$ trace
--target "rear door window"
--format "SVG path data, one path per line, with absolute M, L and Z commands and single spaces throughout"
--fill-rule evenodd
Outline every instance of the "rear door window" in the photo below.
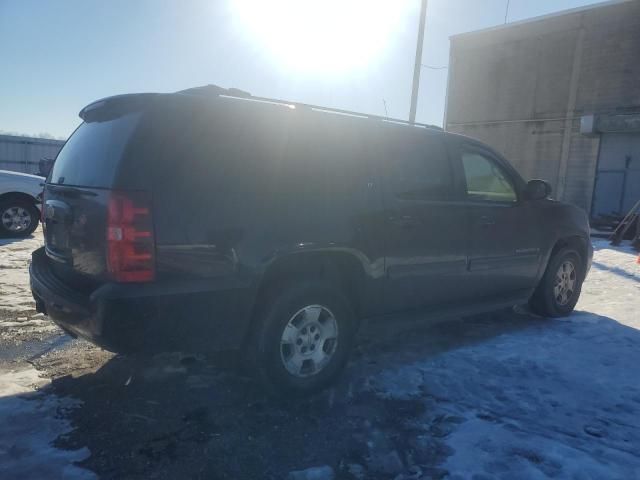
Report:
M 139 112 L 131 112 L 118 117 L 104 121 L 85 122 L 74 132 L 58 155 L 50 175 L 50 183 L 88 187 L 107 188 L 112 187 L 129 141 L 137 126 L 141 115 Z
M 387 184 L 387 189 L 395 199 L 406 200 L 447 200 L 452 198 L 455 193 L 452 170 L 444 144 L 438 138 L 422 135 L 418 135 L 414 132 L 403 132 L 387 141 L 386 156 L 384 160 L 383 169 Z

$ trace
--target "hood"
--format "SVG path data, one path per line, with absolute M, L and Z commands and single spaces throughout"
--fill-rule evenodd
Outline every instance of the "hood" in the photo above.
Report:
M 44 182 L 44 177 L 39 176 L 30 174 L 5 170 L 0 170 L 0 175 L 3 176 L 16 177 L 15 180 L 21 179 L 25 179 L 25 181 L 30 181 L 36 182 L 36 181 L 41 183 Z
M 9 171 L 0 170 L 0 195 L 7 193 L 24 193 L 36 198 L 41 194 L 45 182 L 45 178 L 39 176 Z

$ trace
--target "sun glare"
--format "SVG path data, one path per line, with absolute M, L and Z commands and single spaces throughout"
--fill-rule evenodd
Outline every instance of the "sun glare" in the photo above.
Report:
M 362 68 L 379 58 L 389 44 L 393 35 L 400 27 L 403 19 L 409 12 L 414 2 L 407 0 L 232 0 L 233 13 L 244 31 L 272 60 L 288 69 L 299 71 L 333 73 Z

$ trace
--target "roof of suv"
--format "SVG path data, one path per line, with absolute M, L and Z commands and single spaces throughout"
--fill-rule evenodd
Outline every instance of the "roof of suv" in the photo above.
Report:
M 195 87 L 168 94 L 156 93 L 142 93 L 118 95 L 104 98 L 91 103 L 85 107 L 79 112 L 79 116 L 87 122 L 91 117 L 93 113 L 109 105 L 127 106 L 131 108 L 156 98 L 166 96 L 195 96 L 211 98 L 221 97 L 265 104 L 280 105 L 291 108 L 308 110 L 324 114 L 335 114 L 349 116 L 357 118 L 377 120 L 387 123 L 403 125 L 426 129 L 435 132 L 444 132 L 442 128 L 434 125 L 419 123 L 412 123 L 405 120 L 361 113 L 352 111 L 271 98 L 254 96 L 240 89 L 232 88 L 227 89 L 216 85 L 211 84 L 203 86 Z

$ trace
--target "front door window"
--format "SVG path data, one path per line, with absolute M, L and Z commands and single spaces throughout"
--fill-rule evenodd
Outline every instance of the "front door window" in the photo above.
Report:
M 493 161 L 481 154 L 474 152 L 466 152 L 462 154 L 462 160 L 466 181 L 467 195 L 469 199 L 482 201 L 499 202 L 517 202 L 517 197 L 513 185 L 503 172 Z

